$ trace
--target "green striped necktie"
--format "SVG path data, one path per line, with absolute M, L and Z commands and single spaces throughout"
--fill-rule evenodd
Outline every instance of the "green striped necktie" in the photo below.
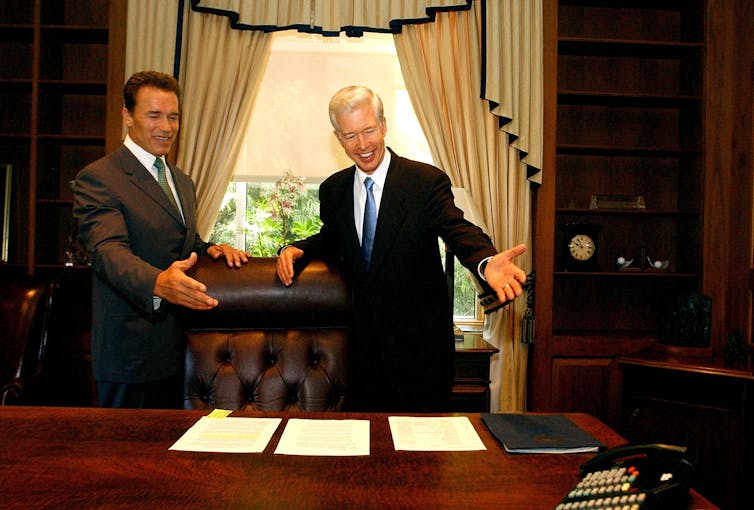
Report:
M 161 187 L 168 197 L 173 205 L 178 211 L 178 207 L 175 198 L 166 178 L 165 166 L 161 158 L 157 158 L 155 161 L 154 166 L 157 170 L 157 174 L 158 182 Z

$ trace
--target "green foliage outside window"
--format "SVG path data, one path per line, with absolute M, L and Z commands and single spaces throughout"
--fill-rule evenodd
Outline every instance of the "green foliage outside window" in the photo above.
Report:
M 453 308 L 455 317 L 472 319 L 476 318 L 477 296 L 476 289 L 472 283 L 471 276 L 465 268 L 460 263 L 456 258 L 455 261 L 455 283 Z
M 284 177 L 275 183 L 248 183 L 232 182 L 228 189 L 210 241 L 216 243 L 225 243 L 235 246 L 244 245 L 244 249 L 256 256 L 275 256 L 279 248 L 294 241 L 308 237 L 318 232 L 321 225 L 319 217 L 319 202 L 316 187 L 307 187 L 302 179 L 294 176 L 288 172 Z M 237 190 L 246 187 L 245 201 L 246 205 L 242 223 L 237 220 Z
M 472 276 L 456 257 L 453 257 L 454 271 L 453 315 L 456 320 L 461 320 L 468 319 L 472 320 L 476 318 L 477 310 L 477 291 L 471 279 Z M 445 254 L 444 244 L 440 240 L 441 253 Z M 443 268 L 447 260 L 443 256 Z

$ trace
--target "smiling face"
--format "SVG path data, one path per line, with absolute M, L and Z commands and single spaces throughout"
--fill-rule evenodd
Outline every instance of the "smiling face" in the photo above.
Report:
M 385 136 L 387 129 L 384 117 L 378 120 L 374 107 L 370 102 L 365 102 L 351 109 L 339 113 L 335 118 L 338 127 L 335 131 L 335 135 L 348 156 L 361 170 L 368 174 L 374 173 L 385 155 Z
M 157 157 L 167 155 L 178 133 L 180 113 L 178 96 L 173 92 L 149 86 L 143 86 L 136 92 L 134 108 L 130 111 L 124 107 L 122 113 L 124 122 L 127 127 L 130 138 L 142 148 Z

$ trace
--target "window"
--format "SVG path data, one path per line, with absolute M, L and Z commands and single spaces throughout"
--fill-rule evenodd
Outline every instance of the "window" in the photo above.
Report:
M 305 238 L 318 232 L 321 225 L 319 215 L 318 184 L 304 184 L 303 180 L 289 174 L 276 183 L 236 181 L 230 183 L 210 240 L 215 243 L 224 243 L 243 248 L 255 256 L 275 256 L 279 248 L 293 241 Z
M 320 182 L 335 171 L 352 165 L 333 135 L 327 112 L 328 101 L 336 90 L 350 84 L 364 84 L 379 93 L 384 103 L 387 126 L 386 144 L 403 156 L 433 164 L 427 141 L 417 120 L 402 77 L 391 34 L 366 33 L 361 38 L 329 37 L 285 31 L 274 33 L 270 55 L 234 174 L 210 240 L 241 247 L 258 256 L 273 256 L 281 245 L 317 232 L 319 228 L 317 189 Z M 481 315 L 470 276 L 459 264 L 455 274 L 455 310 L 457 322 L 481 324 Z M 283 216 L 275 208 L 275 188 L 285 188 L 293 182 L 297 185 L 293 203 Z

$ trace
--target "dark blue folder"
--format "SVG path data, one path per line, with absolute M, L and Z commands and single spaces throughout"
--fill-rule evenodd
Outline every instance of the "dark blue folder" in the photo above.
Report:
M 542 415 L 499 413 L 481 413 L 482 420 L 492 433 L 500 442 L 509 453 L 572 453 L 595 452 L 605 447 L 604 445 L 565 416 L 559 415 Z

